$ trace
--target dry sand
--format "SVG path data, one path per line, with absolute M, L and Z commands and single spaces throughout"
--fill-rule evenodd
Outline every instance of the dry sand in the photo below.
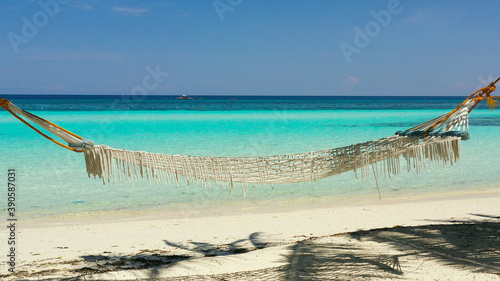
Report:
M 18 263 L 16 275 L 7 275 L 7 265 L 2 261 L 0 268 L 0 279 L 5 280 L 27 279 L 32 280 L 60 279 L 79 280 L 135 280 L 148 279 L 169 280 L 407 280 L 500 280 L 500 190 L 453 195 L 445 194 L 414 198 L 397 198 L 345 204 L 318 204 L 314 206 L 291 208 L 268 207 L 257 210 L 243 210 L 235 207 L 181 215 L 159 210 L 121 211 L 51 217 L 18 221 Z M 1 231 L 0 241 L 6 241 L 6 231 Z

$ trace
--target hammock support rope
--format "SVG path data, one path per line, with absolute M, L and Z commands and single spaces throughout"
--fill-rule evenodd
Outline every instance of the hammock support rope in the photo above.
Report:
M 128 181 L 133 185 L 135 181 L 139 182 L 143 178 L 147 178 L 151 186 L 152 182 L 178 185 L 181 179 L 188 184 L 194 182 L 210 187 L 212 183 L 233 188 L 236 183 L 240 183 L 245 193 L 249 184 L 273 184 L 315 181 L 352 170 L 363 179 L 373 174 L 376 180 L 380 175 L 387 177 L 401 173 L 402 162 L 406 162 L 407 171 L 414 170 L 418 173 L 421 169 L 435 165 L 439 168 L 448 164 L 452 165 L 460 159 L 461 141 L 469 139 L 469 128 L 468 115 L 481 101 L 486 100 L 492 111 L 500 98 L 491 95 L 499 78 L 487 86 L 475 92 L 451 112 L 418 125 L 405 131 L 398 131 L 395 135 L 377 140 L 343 147 L 305 153 L 249 157 L 223 157 L 170 155 L 117 149 L 102 145 L 94 145 L 92 141 L 87 140 L 53 123 L 17 107 L 10 101 L 0 98 L 0 106 L 39 134 L 59 145 L 72 151 L 84 154 L 88 176 L 102 179 L 104 184 L 114 179 L 114 183 Z M 26 121 L 22 116 L 67 142 L 67 146 L 45 134 Z
M 10 101 L 0 97 L 0 106 L 23 123 L 36 132 L 42 136 L 55 143 L 71 151 L 79 153 L 83 153 L 84 149 L 88 149 L 92 147 L 93 142 L 86 140 L 79 136 L 51 122 L 31 113 L 21 109 L 15 105 Z M 42 132 L 26 121 L 21 116 L 26 118 L 65 141 L 69 143 L 66 145 Z

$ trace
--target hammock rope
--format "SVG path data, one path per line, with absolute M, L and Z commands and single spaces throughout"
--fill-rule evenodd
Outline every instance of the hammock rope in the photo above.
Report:
M 83 153 L 85 147 L 90 148 L 89 144 L 93 143 L 51 122 L 31 113 L 21 109 L 12 103 L 12 102 L 2 98 L 0 98 L 0 106 L 16 118 L 33 130 L 42 136 L 55 143 L 69 150 L 79 153 Z M 42 132 L 26 121 L 21 116 L 26 118 L 65 141 L 69 143 L 66 145 Z M 82 149 L 75 149 L 79 147 Z
M 376 180 L 381 175 L 387 177 L 401 173 L 402 162 L 406 162 L 406 168 L 417 172 L 434 164 L 438 167 L 456 163 L 460 159 L 461 141 L 469 139 L 469 114 L 481 101 L 486 100 L 492 111 L 500 98 L 491 95 L 499 78 L 487 86 L 475 92 L 450 112 L 404 131 L 399 131 L 393 136 L 343 147 L 304 153 L 248 157 L 226 157 L 171 155 L 118 149 L 103 145 L 97 145 L 51 122 L 19 108 L 10 101 L 0 98 L 0 106 L 42 136 L 69 150 L 84 154 L 88 177 L 101 178 L 104 184 L 114 179 L 114 183 L 128 181 L 133 185 L 143 178 L 147 178 L 151 186 L 152 182 L 178 185 L 181 180 L 188 184 L 193 182 L 210 187 L 213 182 L 223 188 L 227 186 L 232 189 L 236 183 L 240 183 L 245 194 L 248 184 L 275 184 L 314 181 L 353 170 L 357 179 L 359 174 L 363 180 L 373 174 Z M 26 121 L 22 116 L 67 142 L 66 145 L 45 134 Z

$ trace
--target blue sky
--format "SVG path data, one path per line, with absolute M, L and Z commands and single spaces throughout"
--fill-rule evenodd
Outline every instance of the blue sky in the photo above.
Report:
M 0 94 L 14 93 L 35 94 L 116 94 L 263 95 L 468 95 L 485 81 L 500 76 L 499 1 L 424 1 L 413 0 L 349 1 L 238 0 L 150 1 L 94 1 L 60 0 L 20 1 L 0 1 Z

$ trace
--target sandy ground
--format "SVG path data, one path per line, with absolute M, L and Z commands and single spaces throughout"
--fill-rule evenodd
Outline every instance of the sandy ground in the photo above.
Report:
M 302 206 L 298 210 L 288 209 L 240 210 L 236 208 L 180 216 L 160 210 L 126 211 L 72 215 L 18 221 L 17 238 L 18 245 L 16 274 L 8 274 L 6 262 L 0 263 L 0 279 L 5 280 L 48 280 L 139 280 L 143 279 L 174 280 L 448 280 L 500 280 L 500 190 L 483 192 L 413 198 L 398 198 L 345 205 Z M 6 231 L 1 231 L 0 241 L 7 241 Z

